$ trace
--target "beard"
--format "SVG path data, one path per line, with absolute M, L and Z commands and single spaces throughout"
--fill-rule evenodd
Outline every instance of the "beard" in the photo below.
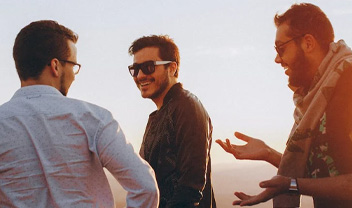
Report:
M 60 86 L 59 91 L 60 91 L 62 95 L 67 96 L 67 89 L 63 86 L 65 86 L 65 80 L 66 82 L 65 77 L 65 73 L 64 70 L 60 77 Z
M 310 62 L 304 54 L 303 50 L 300 47 L 296 54 L 295 59 L 293 63 L 290 67 L 292 72 L 290 76 L 289 77 L 289 84 L 295 87 L 303 87 L 307 90 L 309 88 L 313 77 L 312 76 L 310 72 L 311 66 Z
M 144 98 L 155 99 L 159 98 L 165 91 L 169 87 L 170 83 L 167 70 L 164 70 L 164 73 L 156 78 L 154 77 L 146 77 L 142 79 L 139 80 L 135 79 L 134 80 L 138 88 L 140 89 L 142 97 Z M 141 82 L 145 82 L 148 81 L 152 83 L 151 85 L 153 85 L 146 91 L 144 91 L 140 85 Z
M 170 82 L 169 81 L 168 76 L 167 78 L 167 73 L 163 80 L 160 81 L 157 86 L 159 87 L 155 90 L 155 92 L 150 95 L 149 98 L 152 99 L 158 98 L 167 88 L 168 87 Z

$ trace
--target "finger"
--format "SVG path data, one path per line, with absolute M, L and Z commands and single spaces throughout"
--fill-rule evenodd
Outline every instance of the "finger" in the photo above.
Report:
M 216 144 L 217 143 L 227 152 L 232 154 L 230 150 L 232 149 L 228 147 L 227 144 L 220 140 L 216 140 Z
M 228 148 L 227 147 L 227 146 L 224 142 L 220 140 L 216 140 L 216 144 L 217 143 L 224 149 Z
M 215 142 L 221 145 L 223 142 L 222 140 L 218 139 L 216 140 L 215 141 Z
M 251 140 L 252 138 L 246 135 L 239 132 L 235 132 L 234 135 L 239 139 L 246 142 L 249 142 L 250 138 Z
M 262 202 L 264 202 L 264 200 L 261 200 L 258 196 L 257 194 L 257 196 L 253 196 L 245 200 L 242 200 L 240 204 L 240 206 L 249 206 L 258 204 Z
M 250 198 L 251 196 L 246 194 L 242 192 L 236 192 L 234 193 L 235 195 L 236 196 L 240 199 L 242 200 L 246 200 Z
M 259 183 L 259 186 L 262 188 L 270 188 L 277 187 L 278 185 L 277 181 L 276 183 L 275 180 L 271 179 L 269 180 L 263 181 Z
M 219 144 L 219 145 L 223 147 L 224 145 L 226 147 L 227 146 L 226 143 L 219 139 L 218 138 L 215 142 Z
M 242 201 L 240 200 L 237 200 L 233 201 L 232 205 L 240 205 Z
M 266 180 L 268 181 L 264 181 L 260 182 L 259 186 L 262 188 L 268 188 L 273 187 L 273 185 L 270 180 Z
M 226 144 L 228 148 L 231 148 L 232 147 L 230 142 L 229 139 L 226 139 Z
M 251 196 L 246 194 L 242 192 L 235 192 L 234 194 L 241 200 L 237 200 L 233 201 L 233 205 L 238 205 L 242 206 L 246 205 L 250 205 L 255 197 L 256 196 Z

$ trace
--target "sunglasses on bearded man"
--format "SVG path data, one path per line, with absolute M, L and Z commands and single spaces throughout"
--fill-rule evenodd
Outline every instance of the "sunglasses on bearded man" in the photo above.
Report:
M 163 65 L 168 64 L 174 61 L 147 61 L 139 64 L 134 63 L 133 65 L 128 66 L 128 69 L 132 77 L 137 77 L 140 69 L 145 75 L 149 75 L 155 72 L 155 66 L 159 65 Z

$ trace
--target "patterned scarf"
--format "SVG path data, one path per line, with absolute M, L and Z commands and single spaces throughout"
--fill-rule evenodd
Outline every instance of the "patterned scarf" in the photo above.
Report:
M 333 94 L 336 85 L 343 71 L 351 66 L 352 66 L 352 52 L 342 39 L 336 43 L 331 43 L 328 53 L 320 65 L 311 85 L 311 87 L 307 95 L 303 95 L 300 93 L 301 89 L 297 89 L 294 94 L 293 98 L 295 106 L 294 116 L 295 122 L 288 139 L 286 149 L 282 157 L 278 171 L 278 175 L 288 176 L 294 178 L 300 178 L 305 177 L 307 161 L 309 154 L 312 141 L 313 132 L 319 123 Z M 300 203 L 300 196 L 295 194 L 282 194 L 273 199 L 274 207 L 299 207 Z

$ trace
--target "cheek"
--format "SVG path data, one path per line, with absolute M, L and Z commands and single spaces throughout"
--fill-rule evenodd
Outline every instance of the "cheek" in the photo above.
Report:
M 70 76 L 71 76 L 70 79 L 72 83 L 75 79 L 75 76 L 73 72 Z

